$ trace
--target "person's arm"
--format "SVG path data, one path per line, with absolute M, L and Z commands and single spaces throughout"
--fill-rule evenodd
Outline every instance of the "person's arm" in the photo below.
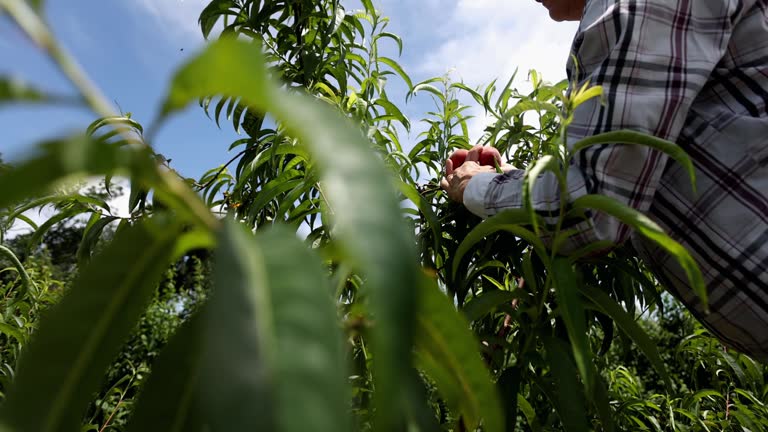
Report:
M 621 0 L 590 0 L 587 5 L 574 48 L 580 76 L 571 78 L 580 85 L 587 80 L 603 87 L 605 105 L 596 97 L 577 108 L 574 120 L 567 130 L 568 144 L 572 145 L 581 138 L 614 130 L 631 129 L 676 142 L 693 101 L 727 48 L 732 26 L 731 17 L 739 8 L 741 0 Z M 567 184 L 571 200 L 587 194 L 603 194 L 643 212 L 649 209 L 667 159 L 665 155 L 646 147 L 634 145 L 607 145 L 587 148 L 574 156 L 567 174 Z M 478 173 L 467 183 L 463 198 L 464 205 L 478 216 L 488 217 L 507 209 L 523 207 L 522 192 L 523 171 L 514 170 L 502 175 Z M 578 227 L 579 231 L 562 250 L 567 251 L 597 241 L 609 241 L 617 245 L 628 239 L 630 228 L 611 217 L 598 212 Z M 560 209 L 559 185 L 551 172 L 537 179 L 532 195 L 533 207 L 541 214 Z

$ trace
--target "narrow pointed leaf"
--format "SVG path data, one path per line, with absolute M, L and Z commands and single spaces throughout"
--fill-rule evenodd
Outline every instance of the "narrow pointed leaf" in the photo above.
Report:
M 411 79 L 401 66 L 394 60 L 390 58 L 386 57 L 378 57 L 378 61 L 385 64 L 390 67 L 401 77 L 408 87 L 408 89 L 410 92 L 413 88 L 413 84 Z
M 654 343 L 647 334 L 637 323 L 620 305 L 604 292 L 591 286 L 581 284 L 580 288 L 583 294 L 593 302 L 600 310 L 611 318 L 625 334 L 629 336 L 648 359 L 653 367 L 663 379 L 669 391 L 672 392 L 671 381 L 665 365 L 658 352 Z
M 534 230 L 537 236 L 540 236 L 539 227 L 532 199 L 535 184 L 539 177 L 548 170 L 556 174 L 558 169 L 557 159 L 550 155 L 546 155 L 538 160 L 527 170 L 523 181 L 522 194 L 522 199 L 524 207 L 529 213 Z
M 455 276 L 463 258 L 473 246 L 489 235 L 499 231 L 520 228 L 519 225 L 530 224 L 531 219 L 529 213 L 523 209 L 515 209 L 505 211 L 487 219 L 472 230 L 464 239 L 454 254 L 452 271 Z M 534 236 L 528 236 L 528 240 L 532 241 L 535 246 L 541 250 L 545 250 L 544 246 L 539 239 Z
M 25 268 L 14 252 L 10 249 L 0 244 L 0 257 L 8 259 L 20 275 L 22 283 L 22 288 L 16 295 L 14 302 L 22 300 L 28 293 L 37 291 L 34 282 L 30 277 Z
M 478 353 L 479 344 L 470 331 L 468 321 L 457 312 L 448 297 L 443 294 L 433 282 L 426 280 L 420 290 L 420 311 L 418 315 L 418 322 L 416 342 L 416 354 L 419 366 L 434 380 L 441 395 L 456 413 L 462 415 L 470 430 L 475 430 L 481 423 L 485 432 L 503 431 L 503 419 L 498 395 L 490 380 L 489 374 Z
M 55 103 L 66 102 L 73 103 L 75 100 L 69 100 L 60 96 L 53 96 L 33 87 L 27 83 L 17 78 L 0 76 L 0 107 L 9 103 Z
M 518 298 L 519 298 L 519 293 L 510 291 L 500 290 L 492 290 L 494 291 L 485 292 L 475 297 L 463 307 L 462 311 L 469 321 L 472 322 L 481 319 L 495 308 L 505 303 L 509 303 Z
M 567 344 L 557 339 L 544 337 L 544 344 L 551 369 L 552 377 L 558 391 L 553 392 L 555 399 L 551 401 L 562 422 L 565 432 L 581 432 L 589 430 L 587 426 L 586 407 L 583 389 L 579 384 L 577 370 L 572 361 Z
M 690 158 L 681 147 L 673 142 L 661 139 L 653 136 L 630 130 L 621 130 L 603 133 L 585 138 L 575 143 L 571 150 L 571 154 L 575 154 L 584 149 L 594 145 L 611 144 L 632 144 L 646 146 L 662 152 L 672 158 L 684 167 L 690 178 L 693 190 L 696 191 L 696 178 L 694 166 Z
M 653 221 L 645 215 L 636 210 L 629 207 L 612 198 L 602 195 L 586 195 L 575 199 L 572 206 L 576 209 L 590 209 L 600 211 L 612 216 L 631 227 L 647 238 L 653 241 L 673 256 L 678 262 L 685 272 L 693 290 L 698 296 L 704 307 L 708 311 L 708 292 L 701 271 L 696 262 L 690 254 L 682 245 L 671 238 Z
M 554 279 L 554 285 L 558 303 L 558 308 L 565 323 L 567 332 L 571 343 L 574 358 L 586 390 L 586 394 L 591 397 L 595 379 L 592 362 L 592 354 L 585 322 L 585 314 L 582 302 L 579 296 L 577 277 L 569 261 L 564 257 L 554 259 L 551 273 Z

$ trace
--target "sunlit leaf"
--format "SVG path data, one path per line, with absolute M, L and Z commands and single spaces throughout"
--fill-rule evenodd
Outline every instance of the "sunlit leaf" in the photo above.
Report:
M 662 152 L 672 158 L 683 166 L 689 176 L 694 193 L 696 193 L 696 176 L 694 167 L 690 158 L 680 146 L 673 142 L 669 141 L 653 136 L 630 130 L 621 130 L 619 131 L 613 131 L 587 137 L 582 139 L 573 145 L 571 149 L 571 154 L 575 154 L 591 146 L 607 144 L 620 144 L 639 145 L 649 147 Z
M 42 154 L 14 167 L 7 171 L 0 173 L 0 207 L 5 207 L 15 202 L 47 192 L 60 180 L 74 177 L 84 178 L 91 175 L 103 175 L 121 168 L 148 171 L 148 167 L 153 166 L 151 157 L 146 150 L 133 148 L 120 148 L 80 136 L 48 142 L 41 145 Z
M 572 96 L 571 103 L 571 110 L 576 108 L 585 102 L 593 98 L 603 96 L 603 89 L 601 86 L 597 86 L 586 88 L 589 83 L 585 83 L 585 87 L 584 87 L 578 92 Z
M 401 77 L 408 87 L 409 92 L 413 88 L 413 84 L 410 77 L 408 75 L 400 65 L 399 63 L 392 59 L 387 57 L 379 56 L 378 61 L 385 64 L 391 68 Z M 388 32 L 384 34 L 389 35 Z

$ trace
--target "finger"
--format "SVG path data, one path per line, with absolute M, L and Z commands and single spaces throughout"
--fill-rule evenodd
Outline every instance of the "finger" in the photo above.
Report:
M 447 159 L 446 162 L 446 167 L 445 173 L 446 171 L 446 176 L 448 176 L 452 175 L 454 171 L 453 162 L 451 159 Z
M 442 189 L 447 192 L 450 189 L 450 185 L 447 179 L 448 178 L 443 178 L 442 180 L 441 178 L 440 185 L 441 189 Z
M 483 146 L 479 145 L 478 145 L 474 147 L 467 153 L 466 161 L 479 162 Z
M 503 163 L 502 158 L 498 149 L 489 146 L 483 149 L 483 153 L 486 153 L 491 154 L 496 163 L 500 165 Z

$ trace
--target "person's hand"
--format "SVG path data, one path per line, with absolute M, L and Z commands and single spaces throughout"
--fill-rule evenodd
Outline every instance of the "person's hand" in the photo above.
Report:
M 498 164 L 503 173 L 516 169 L 514 166 L 503 163 L 500 154 L 495 148 L 489 147 L 485 147 L 477 145 L 467 152 L 466 150 L 460 150 L 451 155 L 446 162 L 445 172 L 446 176 L 441 181 L 441 188 L 448 193 L 449 198 L 463 204 L 463 196 L 465 188 L 474 175 L 483 172 L 497 172 L 494 165 Z M 460 166 L 455 166 L 455 162 L 461 162 Z
M 472 178 L 479 173 L 487 172 L 494 173 L 496 172 L 495 168 L 488 166 L 481 166 L 477 161 L 467 160 L 459 167 L 454 170 L 452 161 L 449 158 L 446 163 L 446 175 L 441 181 L 441 188 L 446 191 L 450 199 L 463 204 L 463 196 L 467 185 Z

